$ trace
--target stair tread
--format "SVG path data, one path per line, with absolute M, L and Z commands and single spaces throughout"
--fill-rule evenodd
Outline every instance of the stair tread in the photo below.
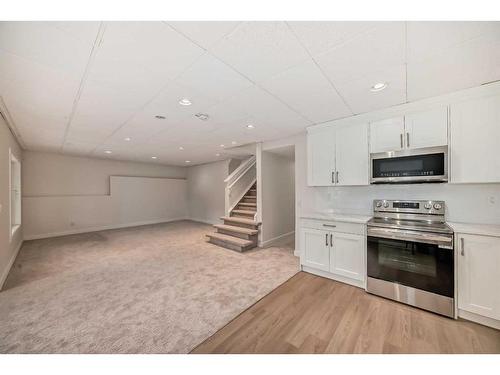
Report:
M 257 204 L 256 203 L 248 202 L 242 202 L 238 203 L 238 205 L 245 206 L 256 207 Z
M 232 217 L 224 216 L 225 217 L 220 217 L 221 220 L 230 221 L 243 224 L 254 225 L 260 225 L 260 223 L 252 219 L 240 218 L 236 217 Z
M 256 211 L 246 210 L 235 209 L 231 211 L 233 212 L 231 213 L 247 214 L 252 215 L 256 213 Z
M 228 225 L 224 224 L 215 224 L 214 227 L 216 228 L 239 233 L 251 235 L 254 235 L 258 233 L 258 230 L 254 229 L 245 228 L 241 227 Z
M 214 233 L 207 234 L 207 236 L 213 238 L 243 247 L 251 245 L 254 243 L 252 241 L 232 236 L 214 232 Z

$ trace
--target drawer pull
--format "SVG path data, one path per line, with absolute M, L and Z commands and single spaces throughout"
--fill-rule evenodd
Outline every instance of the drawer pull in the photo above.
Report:
M 328 246 L 328 234 L 329 233 L 325 234 L 325 245 Z
M 324 227 L 327 227 L 336 228 L 336 225 L 330 224 L 323 224 Z

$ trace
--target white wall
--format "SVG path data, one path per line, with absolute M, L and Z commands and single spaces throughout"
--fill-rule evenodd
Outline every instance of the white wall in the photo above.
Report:
M 23 208 L 24 234 L 26 239 L 48 237 L 58 235 L 168 221 L 188 218 L 186 168 L 139 163 L 77 157 L 49 153 L 25 152 L 23 171 Z
M 260 169 L 261 187 L 261 218 L 262 222 L 261 229 L 261 243 L 265 246 L 271 243 L 271 242 L 295 231 L 295 190 L 294 171 L 295 167 L 293 159 L 288 158 L 268 151 L 263 151 L 261 160 L 262 165 Z
M 10 235 L 10 207 L 11 201 L 10 197 L 9 174 L 10 160 L 9 148 L 14 155 L 21 163 L 21 170 L 25 167 L 22 161 L 22 150 L 1 116 L 0 117 L 0 203 L 1 207 L 0 212 L 0 290 L 14 261 L 18 251 L 22 243 L 22 234 L 24 225 L 23 223 L 11 240 Z
M 213 224 L 220 223 L 220 217 L 225 215 L 225 186 L 224 179 L 229 175 L 229 160 L 211 163 L 194 166 L 187 168 L 188 195 L 189 199 L 188 205 L 189 217 L 192 220 Z

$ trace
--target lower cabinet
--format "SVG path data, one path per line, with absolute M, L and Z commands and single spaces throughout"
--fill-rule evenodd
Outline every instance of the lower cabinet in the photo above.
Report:
M 301 226 L 300 234 L 301 264 L 305 271 L 322 271 L 321 276 L 328 277 L 354 285 L 364 287 L 366 271 L 365 263 L 366 245 L 366 236 L 358 233 L 345 233 L 332 230 L 309 228 Z M 357 232 L 363 232 L 364 228 L 357 230 Z M 334 228 L 335 225 L 328 225 Z
M 458 273 L 457 278 L 458 304 L 459 314 L 464 311 L 488 318 L 500 321 L 500 237 L 464 234 L 457 233 L 456 240 Z

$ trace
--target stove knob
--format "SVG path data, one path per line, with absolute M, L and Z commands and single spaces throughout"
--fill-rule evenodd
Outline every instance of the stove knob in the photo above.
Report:
M 388 202 L 384 202 L 383 204 L 384 208 L 388 208 L 389 207 L 389 203 Z
M 442 205 L 438 203 L 435 203 L 434 205 L 434 209 L 439 210 L 442 208 Z
M 376 203 L 376 207 L 381 207 L 382 206 L 382 202 L 381 201 L 377 201 Z
M 432 204 L 430 203 L 425 203 L 424 208 L 427 209 L 431 209 L 432 208 Z

